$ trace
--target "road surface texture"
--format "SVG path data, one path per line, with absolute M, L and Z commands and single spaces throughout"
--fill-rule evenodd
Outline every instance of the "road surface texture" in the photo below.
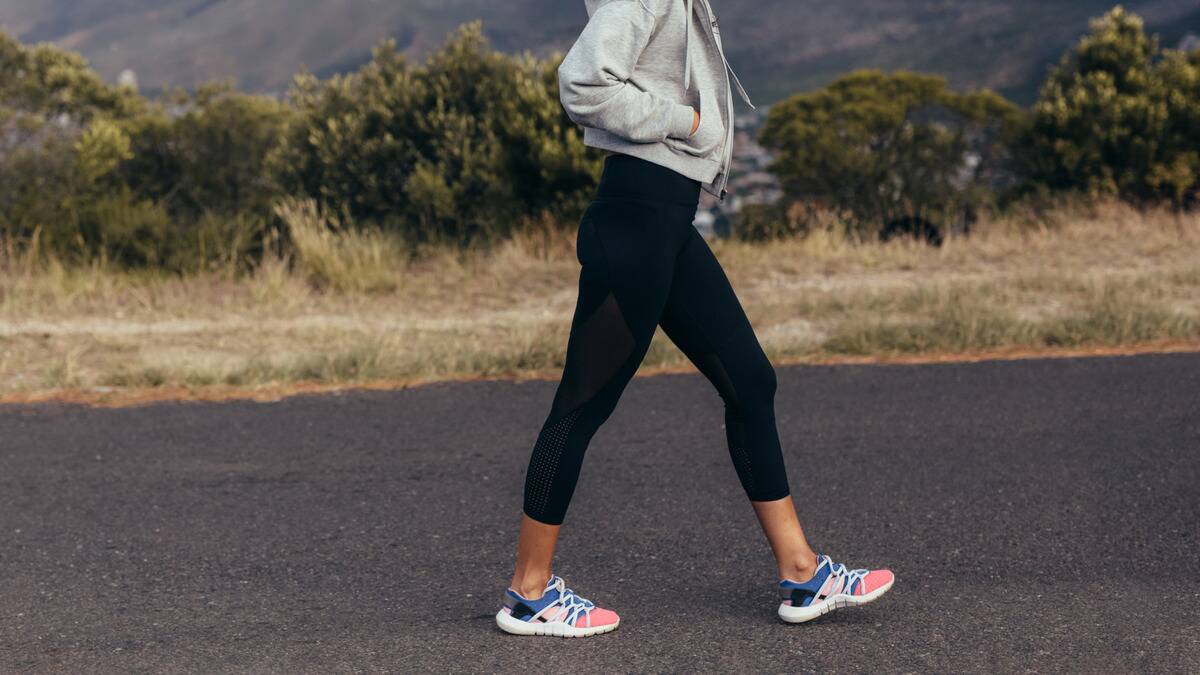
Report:
M 899 578 L 891 594 L 870 607 L 839 611 L 806 626 L 779 623 L 773 563 L 725 453 L 720 401 L 698 375 L 640 377 L 592 445 L 565 529 L 556 568 L 572 588 L 623 614 L 618 632 L 585 640 L 510 637 L 497 631 L 493 617 L 510 573 L 528 451 L 554 393 L 551 381 L 446 383 L 399 391 L 294 397 L 277 403 L 158 404 L 122 410 L 58 405 L 0 406 L 0 672 L 568 672 L 925 672 L 1200 672 L 1200 354 L 926 365 L 781 367 L 778 409 L 793 493 L 818 550 L 855 565 L 891 566 Z

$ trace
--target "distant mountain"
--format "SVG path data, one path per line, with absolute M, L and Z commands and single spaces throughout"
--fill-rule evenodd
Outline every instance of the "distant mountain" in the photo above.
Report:
M 26 42 L 50 41 L 85 54 L 110 81 L 126 68 L 135 71 L 144 90 L 155 91 L 166 85 L 194 86 L 206 80 L 232 78 L 244 89 L 282 92 L 302 64 L 322 76 L 354 69 L 368 58 L 371 46 L 388 36 L 417 58 L 438 45 L 459 24 L 479 17 L 495 47 L 507 51 L 531 50 L 540 55 L 568 48 L 586 19 L 583 0 L 0 0 L 0 25 Z M 945 74 L 955 86 L 990 86 L 1022 102 L 1030 101 L 1047 68 L 1087 27 L 1087 19 L 1107 11 L 1113 0 L 859 0 L 853 3 L 810 0 L 712 0 L 733 62 L 754 97 L 765 103 L 801 89 L 818 86 L 838 74 L 857 67 L 906 68 Z M 1172 47 L 1200 30 L 1200 4 L 1195 0 L 1136 0 L 1125 3 Z

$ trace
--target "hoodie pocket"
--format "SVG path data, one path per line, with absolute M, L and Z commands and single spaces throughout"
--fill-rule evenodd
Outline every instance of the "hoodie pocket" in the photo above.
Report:
M 712 93 L 693 84 L 691 88 L 686 94 L 686 101 L 700 112 L 700 123 L 695 133 L 686 138 L 668 138 L 664 141 L 670 148 L 698 157 L 706 157 L 716 153 L 725 138 L 725 129 L 722 121 L 721 112 Z

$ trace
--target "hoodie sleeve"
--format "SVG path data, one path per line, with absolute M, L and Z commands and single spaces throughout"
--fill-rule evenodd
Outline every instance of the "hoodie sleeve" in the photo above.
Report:
M 668 137 L 683 138 L 690 136 L 694 121 L 694 109 L 690 106 L 668 100 L 630 84 L 628 79 L 654 31 L 656 16 L 639 0 L 609 0 L 594 11 L 582 33 L 566 55 L 558 70 L 560 98 L 569 118 L 582 126 L 600 129 L 634 142 L 658 142 Z

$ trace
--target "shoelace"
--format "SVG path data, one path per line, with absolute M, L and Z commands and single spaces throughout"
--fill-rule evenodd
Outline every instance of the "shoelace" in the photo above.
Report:
M 594 603 L 575 594 L 573 590 L 566 588 L 564 580 L 560 577 L 556 577 L 552 587 L 559 592 L 559 598 L 553 603 L 549 605 L 530 620 L 535 620 L 548 611 L 559 606 L 566 610 L 566 615 L 558 618 L 573 627 L 582 613 L 586 613 L 595 608 Z
M 826 555 L 821 555 L 822 563 L 829 566 L 831 574 L 840 581 L 841 586 L 831 591 L 830 595 L 843 592 L 852 593 L 856 582 L 861 582 L 870 571 L 867 569 L 862 569 L 848 570 L 844 564 L 833 562 L 830 557 Z

